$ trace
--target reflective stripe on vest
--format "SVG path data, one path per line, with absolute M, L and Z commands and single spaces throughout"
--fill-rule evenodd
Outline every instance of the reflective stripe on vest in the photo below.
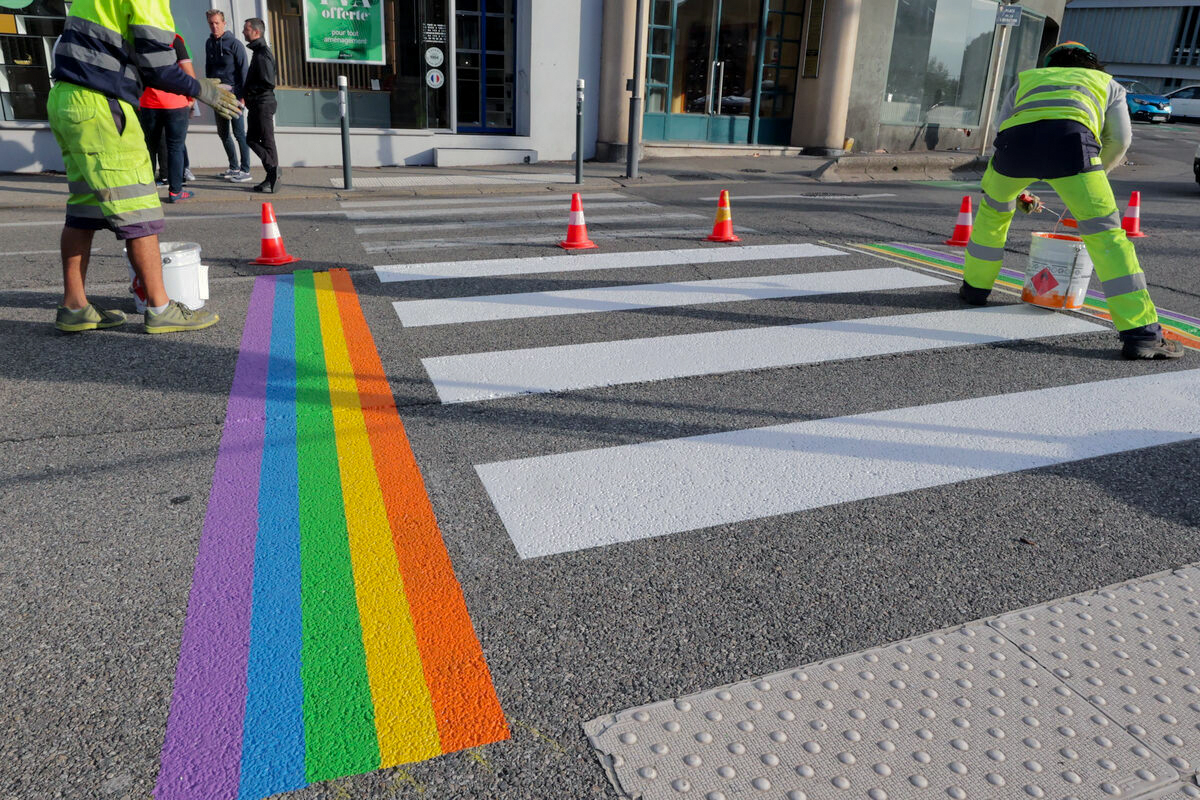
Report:
M 1001 131 L 1017 126 L 1043 120 L 1062 119 L 1076 121 L 1086 126 L 1098 139 L 1101 134 L 1108 97 L 1108 88 L 1112 78 L 1104 72 L 1082 68 L 1041 68 L 1020 73 L 1013 112 L 1000 126 Z

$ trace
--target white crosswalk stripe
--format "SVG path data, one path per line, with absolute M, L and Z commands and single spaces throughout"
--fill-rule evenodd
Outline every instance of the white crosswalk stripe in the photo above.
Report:
M 1112 330 L 1095 319 L 1012 304 L 921 311 L 921 290 L 951 291 L 944 278 L 897 267 L 837 269 L 846 253 L 832 247 L 802 243 L 442 262 L 376 267 L 381 283 L 538 275 L 555 288 L 542 291 L 397 300 L 393 304 L 401 325 L 436 337 L 440 351 L 420 360 L 442 404 L 473 404 L 542 394 L 541 404 L 589 400 L 589 392 L 678 380 L 701 380 L 756 371 L 758 384 L 774 380 L 768 371 L 888 355 L 948 352 L 957 348 L 1093 334 Z M 883 411 L 807 420 L 801 405 L 794 413 L 802 421 L 674 439 L 657 439 L 573 452 L 547 452 L 475 463 L 476 473 L 521 558 L 537 558 L 701 528 L 747 521 L 1199 438 L 1200 420 L 1190 411 L 1200 399 L 1200 370 L 1065 385 L 914 406 L 898 401 Z M 688 332 L 637 336 L 638 319 L 602 327 L 602 341 L 556 342 L 554 330 L 578 339 L 577 321 L 606 314 L 787 299 L 798 304 L 907 291 L 906 313 L 842 313 L 827 321 Z M 685 265 L 740 270 L 739 277 L 616 285 L 625 269 L 651 270 Z M 500 339 L 455 350 L 456 336 L 486 324 L 505 326 Z M 573 274 L 593 270 L 600 285 L 560 288 Z M 523 325 L 537 325 L 536 347 L 518 332 Z M 680 317 L 679 330 L 708 313 Z M 525 346 L 505 348 L 503 336 L 512 335 Z
M 1079 317 L 1048 314 L 1032 308 L 1004 305 L 989 308 L 877 317 L 861 319 L 560 346 L 427 358 L 422 361 L 443 403 L 469 402 L 521 394 L 569 391 L 638 382 L 753 370 L 915 351 L 1098 331 L 1104 328 Z
M 1200 437 L 1200 417 L 1192 412 L 1200 401 L 1200 371 L 1185 371 L 922 406 L 891 411 L 481 465 L 476 469 L 522 559 L 547 555 L 882 496 Z M 1148 408 L 1142 399 L 1149 393 L 1165 400 Z M 1103 407 L 1104 414 L 1079 414 L 1086 407 Z M 1145 428 L 1130 429 L 1129 419 L 1140 419 Z

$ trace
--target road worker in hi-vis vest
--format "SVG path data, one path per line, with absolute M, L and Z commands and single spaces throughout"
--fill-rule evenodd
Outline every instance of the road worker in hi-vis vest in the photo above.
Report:
M 967 250 L 961 298 L 972 305 L 984 305 L 999 272 L 1008 230 L 1017 206 L 1027 213 L 1040 209 L 1040 199 L 1024 191 L 1031 182 L 1044 179 L 1059 194 L 1075 218 L 1107 299 L 1108 309 L 1123 344 L 1124 358 L 1178 358 L 1185 352 L 1178 342 L 1165 340 L 1133 247 L 1124 230 L 1107 174 L 1123 157 L 1133 139 L 1124 88 L 1103 71 L 1095 55 L 1080 43 L 1066 42 L 1048 51 L 1042 68 L 1023 71 L 1001 106 L 994 154 L 981 181 L 983 197 Z
M 145 330 L 150 333 L 196 330 L 216 324 L 218 315 L 170 301 L 164 288 L 158 239 L 165 222 L 136 106 L 145 86 L 197 98 L 228 119 L 241 112 L 237 99 L 214 79 L 198 81 L 181 70 L 173 46 L 176 35 L 168 0 L 74 0 L 53 53 L 53 86 L 47 102 L 48 119 L 65 161 L 70 193 L 61 243 L 64 281 L 64 300 L 57 313 L 56 328 L 72 332 L 114 327 L 126 321 L 123 312 L 97 309 L 88 302 L 84 285 L 93 236 L 96 230 L 110 229 L 125 243 L 128 258 L 146 293 Z

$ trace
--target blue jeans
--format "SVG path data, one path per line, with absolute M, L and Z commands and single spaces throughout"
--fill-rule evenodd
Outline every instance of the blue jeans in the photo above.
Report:
M 147 146 L 151 153 L 156 153 L 159 138 L 164 136 L 166 141 L 167 161 L 165 172 L 171 193 L 177 194 L 182 191 L 185 162 L 185 144 L 189 121 L 190 109 L 185 107 L 178 109 L 142 109 Z
M 241 115 L 230 121 L 217 115 L 217 133 L 223 144 L 226 152 L 229 164 L 229 169 L 249 172 L 249 150 L 246 133 L 245 122 L 245 117 Z M 238 159 L 240 153 L 240 165 Z

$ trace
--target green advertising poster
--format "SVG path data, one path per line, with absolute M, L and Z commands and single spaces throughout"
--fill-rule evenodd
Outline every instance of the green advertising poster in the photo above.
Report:
M 304 0 L 304 20 L 306 47 L 306 60 L 310 62 L 341 62 L 382 65 L 386 63 L 384 48 L 384 16 L 382 0 Z

